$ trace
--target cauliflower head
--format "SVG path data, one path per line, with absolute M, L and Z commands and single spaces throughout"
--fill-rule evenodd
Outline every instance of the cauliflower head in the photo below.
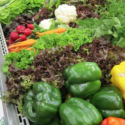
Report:
M 55 11 L 55 16 L 58 21 L 58 22 L 68 24 L 71 22 L 74 22 L 76 20 L 77 16 L 76 7 L 72 5 L 70 6 L 66 4 L 61 4 L 63 5 L 59 5 L 59 6 Z
M 52 23 L 53 19 L 46 19 L 42 20 L 39 24 L 39 26 L 45 29 L 49 29 Z

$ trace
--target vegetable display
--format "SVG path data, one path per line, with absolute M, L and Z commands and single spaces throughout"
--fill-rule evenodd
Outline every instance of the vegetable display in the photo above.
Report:
M 79 98 L 73 97 L 69 99 L 68 98 L 67 102 L 62 104 L 59 109 L 59 113 L 61 118 L 61 121 L 62 125 L 78 125 L 82 124 L 89 125 L 94 125 L 98 124 L 97 125 L 101 123 L 102 119 L 102 117 L 98 110 L 94 107 L 96 106 L 94 106 L 88 102 Z
M 124 106 L 122 100 L 122 94 L 118 88 L 114 86 L 109 86 L 101 88 L 101 90 L 95 94 L 93 95 L 92 100 L 92 104 L 98 109 L 101 114 L 102 114 L 103 118 L 106 118 L 111 116 L 113 117 L 117 117 L 124 118 L 125 116 Z
M 2 68 L 2 72 L 6 75 L 6 79 L 5 83 L 7 87 L 7 91 L 4 92 L 4 96 L 2 98 L 3 102 L 8 103 L 12 103 L 18 105 L 18 109 L 22 116 L 27 117 L 31 125 L 107 125 L 123 125 L 125 117 L 125 89 L 124 83 L 125 71 L 124 72 L 125 64 L 125 10 L 124 8 L 125 4 L 124 0 L 61 0 L 31 0 L 21 1 L 14 0 L 8 1 L 3 0 L 0 6 L 0 21 L 2 25 L 5 40 L 9 53 L 4 57 L 5 61 Z
M 83 63 L 78 63 L 65 69 L 64 74 L 63 72 L 64 77 L 66 80 L 65 85 L 66 87 L 69 91 L 71 93 L 75 96 L 81 98 L 85 98 L 97 92 L 101 87 L 101 83 L 99 79 L 100 79 L 102 75 L 101 70 L 96 63 L 92 62 L 81 62 Z
M 29 119 L 29 120 L 37 124 L 47 124 L 52 121 L 53 117 L 57 114 L 58 109 L 61 104 L 61 96 L 60 91 L 56 88 L 52 86 L 47 83 L 43 82 L 36 82 L 38 83 L 34 83 L 33 88 L 33 90 L 31 90 L 25 95 L 24 100 L 23 112 L 25 116 L 26 115 Z

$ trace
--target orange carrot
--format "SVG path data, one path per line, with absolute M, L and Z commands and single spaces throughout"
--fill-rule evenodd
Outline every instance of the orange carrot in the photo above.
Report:
M 32 50 L 32 48 L 28 47 L 24 49 L 28 50 Z
M 16 49 L 12 49 L 11 53 L 12 52 L 18 52 L 25 48 L 26 49 L 28 47 L 19 47 L 21 48 L 17 47 Z
M 31 46 L 37 41 L 33 39 L 28 39 L 28 40 L 16 43 L 8 47 L 8 49 L 15 47 L 22 47 Z
M 22 50 L 22 49 L 31 50 L 33 49 L 29 47 L 16 47 L 14 50 L 13 48 L 11 52 L 18 52 Z M 35 50 L 34 49 L 34 51 L 35 51 Z
M 45 34 L 53 34 L 54 32 L 58 34 L 61 33 L 65 32 L 66 30 L 66 28 L 58 28 L 53 30 L 52 30 L 41 33 L 37 32 L 37 33 L 39 36 L 39 37 Z

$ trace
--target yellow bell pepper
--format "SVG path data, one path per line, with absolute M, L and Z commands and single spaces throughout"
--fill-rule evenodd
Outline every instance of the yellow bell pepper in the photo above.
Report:
M 125 98 L 125 61 L 122 62 L 118 65 L 116 65 L 112 68 L 111 73 L 112 76 L 111 81 L 113 85 L 118 87 L 122 93 L 123 95 L 124 100 Z

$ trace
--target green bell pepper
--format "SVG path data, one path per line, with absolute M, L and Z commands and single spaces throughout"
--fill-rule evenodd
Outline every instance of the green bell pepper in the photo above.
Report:
M 61 125 L 60 121 L 58 117 L 55 117 L 52 122 L 51 122 L 45 125 Z M 37 125 L 39 124 L 31 123 L 31 125 Z M 40 125 L 42 125 L 41 123 Z
M 59 113 L 61 120 L 61 124 L 64 125 L 99 125 L 101 123 L 102 119 L 102 117 L 98 110 L 97 110 L 95 106 L 88 102 L 82 99 L 75 97 L 73 97 L 69 99 L 68 98 L 67 102 L 63 103 L 60 107 L 59 109 Z
M 85 98 L 95 93 L 100 89 L 101 85 L 101 83 L 99 79 L 101 78 L 102 74 L 101 70 L 97 64 L 93 62 L 80 62 L 82 63 L 78 63 L 65 69 L 63 74 L 65 79 L 66 79 L 65 85 L 67 89 L 68 89 L 70 93 L 77 97 L 81 98 Z
M 55 117 L 53 121 L 47 125 L 61 125 L 60 121 L 58 117 Z
M 62 101 L 61 100 L 61 95 L 60 91 L 56 88 L 47 83 L 43 82 L 36 82 L 38 83 L 34 83 L 33 88 L 32 90 L 31 90 L 25 95 L 24 100 L 23 113 L 31 122 L 42 125 L 45 125 L 51 122 L 57 113 L 58 111 L 59 106 L 60 106 Z
M 116 117 L 124 118 L 125 114 L 123 104 L 122 98 L 122 94 L 118 88 L 114 86 L 106 86 L 108 87 L 103 87 L 100 91 L 93 95 L 92 99 L 91 101 L 94 106 L 95 104 L 95 106 L 100 112 L 104 118 L 111 117 L 109 116 Z

